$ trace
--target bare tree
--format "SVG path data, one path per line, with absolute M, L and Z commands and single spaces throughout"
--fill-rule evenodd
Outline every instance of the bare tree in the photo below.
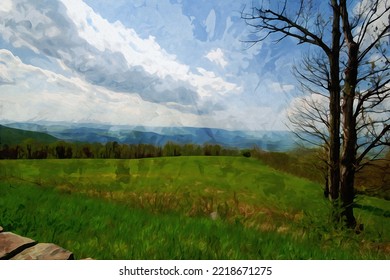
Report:
M 316 167 L 323 172 L 324 180 L 324 195 L 332 200 L 329 183 L 330 175 L 330 164 L 329 159 L 330 141 L 330 132 L 331 134 L 329 104 L 330 80 L 329 59 L 321 52 L 317 52 L 305 54 L 302 58 L 301 63 L 293 67 L 293 73 L 300 85 L 303 96 L 297 99 L 289 111 L 288 118 L 290 122 L 290 128 L 298 138 L 305 143 L 318 148 L 320 152 L 318 156 L 319 163 Z
M 301 119 L 295 118 L 293 124 L 305 133 L 317 137 L 328 151 L 327 163 L 329 168 L 329 191 L 331 200 L 337 205 L 340 196 L 343 210 L 341 214 L 349 227 L 357 226 L 353 211 L 353 204 L 355 195 L 354 182 L 357 170 L 366 162 L 369 155 L 377 153 L 371 159 L 377 156 L 381 146 L 389 145 L 390 118 L 389 71 L 389 15 L 390 3 L 386 0 L 378 0 L 374 1 L 362 0 L 357 4 L 349 3 L 345 0 L 329 0 L 328 11 L 316 8 L 311 0 L 291 1 L 285 0 L 264 3 L 252 7 L 251 12 L 243 13 L 243 17 L 251 27 L 255 28 L 260 37 L 254 38 L 253 43 L 273 37 L 277 43 L 287 37 L 297 38 L 299 44 L 310 44 L 318 47 L 318 54 L 303 58 L 301 70 L 295 68 L 296 74 L 306 92 L 323 97 L 327 102 L 328 107 L 322 107 L 312 100 L 306 99 L 305 104 L 297 109 L 301 115 Z
M 341 197 L 343 204 L 343 213 L 349 226 L 357 224 L 353 214 L 354 184 L 357 168 L 365 156 L 376 147 L 388 144 L 387 138 L 390 127 L 389 119 L 390 115 L 388 108 L 382 106 L 389 98 L 390 73 L 388 52 L 383 47 L 384 43 L 388 45 L 389 34 L 389 18 L 390 4 L 387 0 L 379 1 L 362 1 L 354 11 L 349 12 L 346 0 L 340 0 L 340 11 L 346 49 L 345 69 L 344 73 L 345 81 L 342 90 L 343 100 L 342 105 L 343 121 L 342 119 L 343 142 L 341 160 Z M 359 145 L 358 141 L 359 133 L 364 131 L 369 132 L 373 137 L 368 145 Z M 374 65 L 370 70 L 366 69 L 368 64 Z M 374 68 L 377 63 L 378 69 Z

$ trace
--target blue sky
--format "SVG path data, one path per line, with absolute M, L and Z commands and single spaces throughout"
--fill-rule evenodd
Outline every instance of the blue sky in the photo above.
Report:
M 265 41 L 250 48 L 243 42 L 247 38 L 250 31 L 239 15 L 245 5 L 250 5 L 251 1 L 223 0 L 135 0 L 131 1 L 87 0 L 83 1 L 73 0 L 1 0 L 0 8 L 0 123 L 52 121 L 103 123 L 121 125 L 213 127 L 228 129 L 263 130 L 285 130 L 286 112 L 298 91 L 295 80 L 290 73 L 293 63 L 300 59 L 303 48 L 297 46 L 295 41 L 288 39 L 276 45 L 270 41 Z

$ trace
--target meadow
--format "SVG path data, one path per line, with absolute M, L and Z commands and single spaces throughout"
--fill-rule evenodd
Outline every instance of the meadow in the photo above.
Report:
M 330 205 L 324 198 L 320 184 L 278 171 L 253 158 L 239 157 L 181 156 L 126 160 L 114 159 L 82 159 L 0 160 L 0 225 L 6 229 L 42 242 L 53 242 L 73 252 L 77 258 L 112 259 L 390 259 L 390 203 L 384 199 L 362 196 L 357 197 L 356 217 L 364 226 L 364 231 L 358 234 L 351 230 L 343 229 L 330 222 Z

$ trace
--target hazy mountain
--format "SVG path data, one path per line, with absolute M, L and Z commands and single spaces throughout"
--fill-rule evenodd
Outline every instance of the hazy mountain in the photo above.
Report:
M 116 141 L 120 143 L 135 144 L 141 143 L 157 145 L 161 146 L 170 141 L 182 144 L 191 143 L 200 145 L 207 144 L 217 144 L 228 147 L 249 148 L 256 146 L 265 150 L 274 151 L 283 151 L 291 149 L 295 146 L 294 138 L 292 133 L 287 131 L 230 131 L 221 129 L 209 128 L 181 127 L 155 127 L 133 126 L 116 126 L 100 124 L 81 124 L 57 123 L 43 122 L 41 123 L 10 123 L 6 125 L 9 127 L 32 131 L 47 133 L 59 139 L 67 141 L 90 142 L 94 142 L 105 143 L 111 141 Z

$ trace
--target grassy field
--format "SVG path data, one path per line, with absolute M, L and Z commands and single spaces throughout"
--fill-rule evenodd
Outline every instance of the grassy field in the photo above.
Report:
M 174 157 L 132 160 L 0 160 L 0 223 L 4 228 L 43 242 L 54 242 L 74 252 L 77 258 L 91 257 L 97 259 L 388 259 L 390 251 L 390 203 L 384 200 L 358 196 L 357 220 L 365 225 L 365 230 L 360 234 L 336 228 L 329 223 L 329 204 L 323 199 L 321 187 L 315 183 L 279 172 L 254 159 L 241 157 Z

